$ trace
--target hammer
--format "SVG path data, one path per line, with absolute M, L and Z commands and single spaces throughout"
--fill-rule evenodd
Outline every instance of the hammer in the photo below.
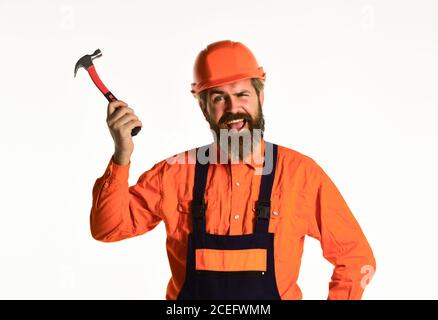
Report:
M 92 80 L 97 87 L 107 99 L 110 103 L 118 99 L 106 88 L 106 87 L 101 80 L 97 73 L 92 61 L 93 60 L 102 56 L 101 50 L 97 49 L 93 54 L 89 55 L 85 55 L 78 60 L 75 66 L 74 73 L 75 78 L 78 70 L 83 67 L 87 70 Z M 135 127 L 131 132 L 131 136 L 135 136 L 141 129 L 141 127 Z

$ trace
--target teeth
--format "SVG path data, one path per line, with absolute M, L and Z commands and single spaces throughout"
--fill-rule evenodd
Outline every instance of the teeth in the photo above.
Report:
M 243 121 L 243 119 L 235 119 L 237 120 L 232 120 L 226 123 L 228 124 L 237 123 Z

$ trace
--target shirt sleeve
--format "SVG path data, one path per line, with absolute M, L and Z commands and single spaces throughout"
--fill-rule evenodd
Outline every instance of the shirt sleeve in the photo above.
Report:
M 357 300 L 361 299 L 365 288 L 374 274 L 376 266 L 376 262 L 371 248 L 367 240 L 358 223 L 338 189 L 333 182 L 320 166 L 316 165 L 315 170 L 314 181 L 312 189 L 314 189 L 312 200 L 310 222 L 310 236 L 316 238 L 320 241 L 324 257 L 335 266 L 329 286 L 328 300 Z
M 161 202 L 162 194 L 161 190 L 162 162 L 156 164 L 152 168 L 141 175 L 135 185 L 130 187 L 128 185 L 129 170 L 131 162 L 126 165 L 119 165 L 115 163 L 112 156 L 103 176 L 97 179 L 94 185 L 92 193 L 93 198 L 90 219 L 90 223 L 91 233 L 94 239 L 105 242 L 113 242 L 143 234 L 152 229 L 162 220 L 161 207 Z

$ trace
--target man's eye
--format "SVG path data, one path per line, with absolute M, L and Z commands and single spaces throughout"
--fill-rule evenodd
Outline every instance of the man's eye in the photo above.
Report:
M 218 96 L 214 98 L 213 101 L 213 102 L 217 102 L 221 100 L 220 99 L 224 98 L 222 96 Z

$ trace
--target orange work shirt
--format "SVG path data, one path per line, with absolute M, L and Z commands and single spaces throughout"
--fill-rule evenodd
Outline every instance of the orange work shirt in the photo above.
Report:
M 275 273 L 278 290 L 282 299 L 302 299 L 302 294 L 297 282 L 303 250 L 304 239 L 306 235 L 320 240 L 324 257 L 335 266 L 330 283 L 328 299 L 361 299 L 365 285 L 364 276 L 370 278 L 370 272 L 375 273 L 375 260 L 371 248 L 358 223 L 335 185 L 324 171 L 313 159 L 294 150 L 278 145 L 278 160 L 272 192 L 269 231 L 274 233 L 274 249 Z M 190 203 L 192 199 L 195 168 L 195 163 L 170 163 L 169 159 L 163 160 L 141 175 L 135 185 L 129 187 L 128 180 L 130 163 L 126 165 L 118 165 L 111 158 L 103 176 L 97 179 L 93 188 L 93 200 L 90 219 L 92 237 L 99 241 L 112 242 L 144 234 L 163 221 L 166 227 L 167 237 L 166 245 L 172 276 L 167 286 L 166 299 L 176 299 L 184 283 L 186 268 L 187 241 L 191 228 Z M 239 235 L 252 233 L 255 219 L 255 203 L 258 199 L 261 175 L 254 172 L 259 169 L 254 162 L 242 164 L 210 164 L 204 198 L 206 203 L 206 228 L 208 233 L 224 235 Z M 194 149 L 179 154 L 187 157 Z M 262 151 L 265 144 L 262 139 Z

